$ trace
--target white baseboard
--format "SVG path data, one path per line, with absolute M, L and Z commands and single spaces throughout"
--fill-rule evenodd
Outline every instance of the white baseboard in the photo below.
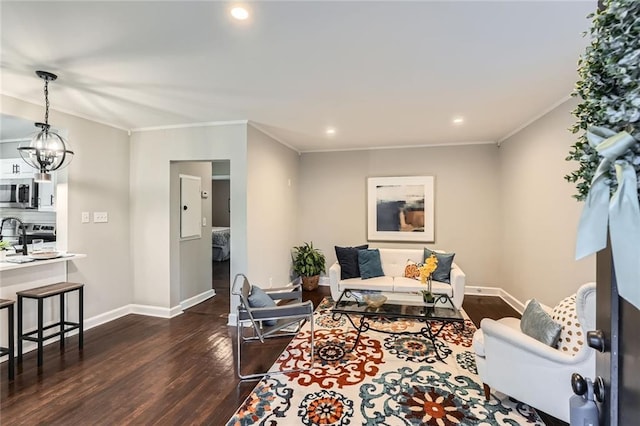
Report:
M 129 314 L 135 314 L 165 318 L 172 318 L 183 313 L 184 310 L 212 297 L 215 295 L 215 291 L 211 289 L 184 301 L 180 305 L 170 308 L 166 308 L 148 305 L 132 304 L 126 305 L 84 320 L 83 327 L 85 332 L 90 329 L 117 319 Z M 37 344 L 32 342 L 23 342 L 23 354 L 31 351 L 37 349 Z M 74 330 L 65 334 L 66 338 L 78 334 L 78 330 Z M 46 341 L 44 345 L 46 345 L 59 342 L 59 338 Z M 235 324 L 235 315 L 234 317 L 234 326 Z
M 508 304 L 521 314 L 524 312 L 525 307 L 524 303 L 523 303 L 504 290 L 501 289 L 501 293 L 500 297 Z
M 465 286 L 465 294 L 473 295 L 488 296 L 501 296 L 501 289 L 497 287 L 475 286 Z
M 182 310 L 185 310 L 198 304 L 216 295 L 214 289 L 209 289 L 209 290 L 185 300 L 180 303 Z
M 230 313 L 228 317 L 228 321 L 227 325 L 230 326 L 236 326 L 237 324 L 237 314 L 235 313 Z
M 498 287 L 476 286 L 465 286 L 465 294 L 471 295 L 488 296 L 496 296 L 502 299 L 509 305 L 519 313 L 522 314 L 525 307 L 523 303 L 509 293 L 503 289 Z
M 84 330 L 87 330 L 114 320 L 129 314 L 132 313 L 131 309 L 131 305 L 125 305 L 125 306 L 103 313 L 87 319 L 84 322 Z M 77 334 L 77 329 L 72 332 Z

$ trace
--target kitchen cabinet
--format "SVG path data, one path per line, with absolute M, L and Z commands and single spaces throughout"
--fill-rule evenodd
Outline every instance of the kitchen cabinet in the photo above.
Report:
M 52 174 L 52 182 L 46 183 L 38 183 L 38 211 L 55 211 L 55 191 L 56 183 L 55 174 Z
M 21 158 L 11 158 L 9 159 L 0 159 L 0 178 L 10 179 L 17 178 L 33 178 L 35 170 L 31 167 Z

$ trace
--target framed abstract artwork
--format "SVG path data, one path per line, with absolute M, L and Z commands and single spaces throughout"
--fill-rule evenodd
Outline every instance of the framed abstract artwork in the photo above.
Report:
M 409 176 L 407 177 L 372 177 L 367 180 L 368 193 L 367 202 L 368 241 L 397 241 L 434 242 L 434 176 Z

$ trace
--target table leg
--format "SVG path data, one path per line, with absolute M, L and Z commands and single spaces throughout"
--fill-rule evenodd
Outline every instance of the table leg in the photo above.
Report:
M 8 357 L 8 364 L 9 372 L 8 377 L 10 381 L 14 379 L 15 369 L 14 352 L 15 351 L 14 344 L 14 308 L 12 303 L 8 308 L 8 328 L 9 326 L 8 335 L 9 340 L 8 345 L 9 352 Z
M 37 327 L 38 327 L 37 334 L 38 338 L 37 347 L 37 363 L 38 367 L 41 367 L 43 363 L 43 340 L 44 340 L 43 336 L 44 332 L 43 327 L 44 327 L 43 322 L 44 322 L 43 315 L 43 299 L 39 298 L 37 302 L 38 304 L 38 314 L 37 312 L 38 317 L 37 322 L 38 322 Z
M 78 320 L 79 326 L 79 349 L 83 349 L 83 323 L 84 325 L 83 318 L 84 313 L 83 304 L 83 287 L 81 287 L 77 290 L 79 290 L 79 298 L 78 302 L 79 308 L 79 316 Z
M 17 317 L 18 323 L 18 337 L 17 341 L 18 351 L 17 360 L 20 364 L 22 361 L 22 356 L 23 348 L 22 344 L 23 336 L 23 297 L 18 294 L 18 313 Z
M 60 297 L 59 305 L 60 307 L 60 350 L 64 349 L 65 343 L 65 336 L 64 332 L 65 328 L 65 293 L 61 293 L 59 297 Z

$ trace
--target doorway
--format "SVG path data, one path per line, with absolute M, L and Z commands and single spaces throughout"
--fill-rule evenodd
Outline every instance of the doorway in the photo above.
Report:
M 212 287 L 216 294 L 222 295 L 221 299 L 228 299 L 230 287 L 230 267 L 232 251 L 231 250 L 231 211 L 230 188 L 230 160 L 217 160 L 212 162 L 211 190 L 212 232 Z

